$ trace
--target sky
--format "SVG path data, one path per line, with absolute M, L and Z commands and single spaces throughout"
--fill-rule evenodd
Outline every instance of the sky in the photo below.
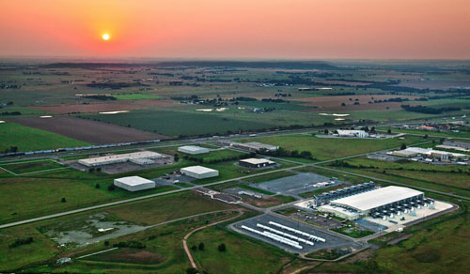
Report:
M 208 58 L 325 59 L 470 59 L 470 0 L 0 0 L 0 57 L 87 57 L 110 58 L 140 57 L 157 58 Z M 106 32 L 111 37 L 107 42 L 101 38 Z

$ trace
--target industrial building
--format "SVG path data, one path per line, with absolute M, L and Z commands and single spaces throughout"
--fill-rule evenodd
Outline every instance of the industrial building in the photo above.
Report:
M 155 188 L 155 182 L 138 176 L 130 176 L 128 177 L 124 177 L 115 179 L 114 181 L 114 185 L 125 190 L 133 192 L 143 190 Z
M 88 167 L 97 167 L 105 165 L 120 163 L 131 162 L 139 165 L 143 165 L 152 164 L 154 159 L 160 159 L 167 158 L 170 156 L 150 151 L 143 151 L 139 152 L 111 155 L 84 159 L 81 159 L 77 162 Z
M 180 171 L 184 175 L 198 179 L 201 179 L 213 177 L 217 177 L 220 173 L 216 170 L 212 169 L 201 166 L 191 166 L 189 167 L 181 168 Z
M 230 145 L 232 147 L 258 153 L 259 152 L 274 152 L 278 150 L 279 146 L 270 145 L 257 142 L 249 142 L 245 143 L 231 142 Z
M 336 131 L 338 136 L 340 137 L 344 137 L 361 138 L 367 138 L 369 137 L 369 133 L 363 130 L 343 130 L 339 129 L 337 130 Z
M 239 160 L 239 165 L 244 167 L 253 168 L 260 168 L 272 166 L 276 165 L 276 162 L 267 159 L 251 158 L 247 158 L 249 159 L 245 159 Z
M 211 151 L 207 148 L 201 147 L 200 146 L 188 145 L 189 146 L 184 146 L 178 147 L 178 151 L 187 154 L 195 155 L 200 154 L 208 153 Z
M 442 145 L 438 145 L 437 147 L 439 148 L 457 150 L 466 152 L 470 152 L 470 142 L 461 141 L 453 140 L 445 140 Z
M 319 212 L 320 211 L 332 213 L 340 217 L 352 220 L 360 217 L 369 215 L 375 217 L 380 217 L 387 216 L 399 213 L 418 205 L 423 204 L 429 201 L 424 197 L 424 193 L 407 187 L 391 186 L 381 188 L 377 188 L 364 192 L 344 197 L 339 199 L 331 200 L 329 204 L 318 207 Z
M 408 148 L 401 150 L 390 152 L 390 154 L 394 156 L 407 158 L 420 157 L 439 160 L 445 162 L 453 160 L 467 160 L 469 157 L 469 155 L 458 153 L 449 152 L 445 151 L 435 150 L 431 148 L 409 147 Z

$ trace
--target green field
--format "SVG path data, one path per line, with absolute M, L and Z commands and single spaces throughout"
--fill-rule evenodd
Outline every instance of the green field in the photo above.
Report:
M 58 169 L 59 168 L 64 168 L 63 165 L 55 161 L 48 159 L 42 159 L 40 160 L 24 161 L 4 163 L 0 164 L 0 168 L 4 169 L 7 171 L 17 174 L 23 174 L 33 172 L 41 172 Z
M 74 247 L 60 248 L 54 242 L 39 231 L 45 231 L 49 227 L 68 229 L 75 227 L 79 223 L 83 223 L 91 215 L 102 212 L 111 213 L 112 219 L 144 224 L 156 224 L 177 218 L 188 217 L 194 214 L 206 213 L 230 208 L 230 206 L 204 198 L 190 192 L 185 192 L 135 203 L 118 206 L 103 211 L 97 210 L 90 212 L 18 227 L 10 228 L 2 231 L 7 233 L 0 233 L 0 271 L 13 270 L 26 265 L 37 267 L 34 271 L 63 271 L 68 267 L 58 268 L 53 263 L 51 269 L 46 265 L 42 266 L 45 260 L 53 260 L 59 256 L 69 256 L 73 254 L 81 254 L 106 249 L 102 242 L 79 248 Z M 187 261 L 182 252 L 181 239 L 193 226 L 201 226 L 207 222 L 227 218 L 227 213 L 213 214 L 205 216 L 192 218 L 169 225 L 158 227 L 112 240 L 110 244 L 131 239 L 145 242 L 146 251 L 162 254 L 165 260 L 163 264 L 150 265 L 151 268 L 164 270 L 164 273 L 171 273 L 180 272 L 187 267 Z M 13 248 L 9 247 L 17 238 L 33 237 L 34 241 L 32 243 Z M 130 263 L 122 269 L 123 273 L 138 271 L 142 265 L 135 263 Z M 122 268 L 121 263 L 114 265 L 110 262 L 101 266 L 110 270 Z M 100 260 L 100 256 L 82 261 L 86 265 Z M 82 262 L 78 261 L 71 265 L 71 269 L 80 269 Z M 187 201 L 186 206 L 180 206 L 182 201 Z M 141 208 L 146 208 L 151 212 L 145 213 Z M 38 270 L 45 266 L 48 270 Z M 101 256 L 102 260 L 107 256 Z
M 277 273 L 281 269 L 283 265 L 293 259 L 291 256 L 280 250 L 266 244 L 251 239 L 234 232 L 228 231 L 222 228 L 209 228 L 193 235 L 188 242 L 189 246 L 196 245 L 202 242 L 206 245 L 204 251 L 195 251 L 194 255 L 197 262 L 206 273 L 236 273 L 240 274 L 249 273 Z M 223 243 L 226 245 L 227 250 L 223 252 L 218 251 L 217 246 Z
M 112 96 L 116 98 L 119 100 L 145 100 L 160 99 L 160 96 L 152 94 L 151 94 L 132 93 L 128 94 L 116 94 Z
M 171 111 L 161 110 L 142 110 L 138 111 L 132 111 L 128 113 L 112 115 L 90 115 L 85 117 L 124 126 L 130 125 L 131 127 L 147 131 L 156 132 L 164 135 L 175 136 L 186 135 L 184 136 L 206 134 L 224 134 L 229 131 L 236 132 L 240 130 L 257 129 L 269 128 L 271 125 L 266 123 L 255 121 L 257 120 L 250 121 L 242 120 L 235 116 L 228 118 L 217 115 L 192 112 Z
M 439 166 L 416 162 L 391 162 L 381 161 L 363 158 L 357 158 L 344 161 L 340 163 L 334 163 L 330 165 L 334 165 L 361 173 L 376 174 L 376 176 L 393 176 L 405 179 L 409 179 L 417 181 L 427 182 L 438 185 L 448 186 L 465 191 L 470 188 L 470 182 L 469 178 L 470 174 L 470 169 L 467 167 L 453 165 L 445 166 Z
M 249 139 L 251 141 L 256 141 L 268 144 L 277 145 L 287 150 L 310 151 L 315 159 L 322 161 L 331 159 L 344 157 L 399 147 L 402 144 L 410 144 L 427 141 L 420 137 L 406 136 L 404 140 L 396 139 L 398 138 L 388 139 L 379 139 L 375 140 L 371 139 L 345 139 L 323 138 L 314 137 L 310 135 L 302 134 L 294 134 L 290 135 L 263 137 L 257 137 Z
M 0 124 L 0 152 L 13 146 L 17 147 L 19 151 L 27 151 L 48 149 L 84 146 L 89 145 L 88 143 L 72 139 L 61 135 L 38 129 L 28 127 L 13 123 L 7 122 L 9 123 Z

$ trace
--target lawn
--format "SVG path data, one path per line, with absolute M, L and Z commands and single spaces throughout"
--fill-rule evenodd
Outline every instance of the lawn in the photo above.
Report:
M 399 147 L 404 143 L 408 145 L 410 144 L 427 141 L 421 137 L 407 136 L 402 140 L 396 138 L 392 139 L 345 139 L 321 138 L 316 137 L 303 134 L 294 134 L 292 135 L 275 136 L 265 137 L 259 137 L 248 139 L 251 141 L 255 141 L 279 146 L 287 150 L 310 151 L 316 160 L 327 160 L 337 158 L 350 156 Z
M 14 123 L 6 122 L 8 123 L 0 124 L 0 152 L 11 147 L 17 147 L 19 151 L 26 151 L 72 147 L 85 146 L 90 144 L 54 133 L 42 130 L 24 126 Z
M 38 172 L 51 170 L 59 168 L 65 168 L 62 164 L 49 159 L 43 159 L 39 160 L 25 161 L 6 163 L 0 164 L 0 168 L 2 168 L 14 173 L 18 174 L 22 174 L 32 172 Z
M 244 153 L 227 149 L 220 149 L 222 150 L 218 150 L 212 151 L 206 154 L 192 155 L 188 155 L 189 157 L 201 160 L 203 163 L 220 162 L 230 160 L 245 158 L 249 157 L 248 153 Z
M 291 256 L 276 248 L 236 233 L 232 232 L 220 227 L 215 227 L 206 229 L 193 235 L 188 242 L 188 246 L 197 245 L 202 242 L 205 246 L 203 251 L 198 250 L 192 253 L 197 263 L 208 273 L 238 273 L 242 274 L 247 273 L 278 273 L 284 264 L 292 260 Z M 222 252 L 218 251 L 218 245 L 223 243 L 226 245 L 226 251 Z

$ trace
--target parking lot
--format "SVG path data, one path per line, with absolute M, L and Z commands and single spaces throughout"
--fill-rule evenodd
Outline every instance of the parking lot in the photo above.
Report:
M 357 243 L 344 237 L 338 236 L 325 230 L 324 231 L 299 221 L 297 222 L 287 218 L 283 218 L 267 214 L 264 214 L 232 224 L 231 228 L 238 232 L 278 247 L 292 253 L 310 253 L 321 249 L 328 248 L 346 247 L 361 248 L 360 244 Z M 283 237 L 291 240 L 298 244 L 297 248 L 252 231 L 245 228 L 247 228 L 261 232 L 270 232 L 277 235 L 283 235 L 279 232 L 286 233 L 290 236 L 283 236 Z M 287 227 L 306 234 L 302 235 L 286 229 L 280 228 L 279 225 Z M 310 235 L 318 237 L 325 240 L 325 242 L 320 241 L 305 235 Z M 313 245 L 303 242 L 305 241 L 313 243 Z M 273 229 L 279 231 L 273 233 Z M 270 222 L 278 224 L 277 226 Z M 269 226 L 269 230 L 265 228 Z
M 170 174 L 153 179 L 157 186 L 159 186 L 173 185 L 176 183 L 189 183 L 195 179 L 191 177 L 177 173 L 172 173 L 174 174 Z
M 301 193 L 312 191 L 316 189 L 320 189 L 327 186 L 331 186 L 336 185 L 342 183 L 337 180 L 334 184 L 324 185 L 315 185 L 319 183 L 330 182 L 330 178 L 320 175 L 313 173 L 300 173 L 295 175 L 281 178 L 270 181 L 265 182 L 256 184 L 252 184 L 252 186 L 272 192 L 287 195 L 292 195 L 296 196 Z

